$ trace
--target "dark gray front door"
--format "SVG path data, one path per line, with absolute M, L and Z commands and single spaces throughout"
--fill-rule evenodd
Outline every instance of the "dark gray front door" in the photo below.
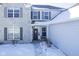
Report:
M 33 29 L 33 40 L 38 40 L 38 29 Z

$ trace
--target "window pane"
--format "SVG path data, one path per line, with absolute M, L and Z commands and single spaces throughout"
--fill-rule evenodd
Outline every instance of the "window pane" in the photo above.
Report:
M 48 16 L 48 12 L 44 12 L 46 13 L 44 14 Z
M 13 17 L 13 13 L 8 13 L 8 17 Z
M 12 9 L 8 9 L 8 17 L 13 17 L 13 10 Z
M 36 16 L 38 15 L 38 12 L 33 12 L 33 15 Z
M 14 36 L 15 41 L 16 39 L 20 39 L 20 33 L 15 33 Z
M 49 19 L 49 12 L 42 12 L 42 19 Z
M 14 17 L 19 17 L 19 14 L 18 13 L 14 13 Z
M 8 40 L 13 40 L 13 29 L 11 28 L 12 29 L 8 29 Z
M 33 16 L 33 19 L 38 19 L 37 16 Z
M 46 36 L 46 32 L 42 32 L 42 36 Z
M 14 10 L 14 17 L 19 17 L 19 10 Z
M 14 12 L 19 12 L 19 10 L 14 10 Z
M 43 27 L 42 30 L 42 36 L 46 36 L 46 27 Z
M 19 28 L 15 28 L 14 31 L 14 39 L 16 40 L 20 40 L 20 29 Z
M 8 33 L 8 38 L 9 40 L 13 40 L 13 33 Z
M 13 12 L 13 10 L 12 9 L 8 9 L 8 12 Z
M 49 17 L 47 16 L 45 16 L 45 19 L 49 19 Z

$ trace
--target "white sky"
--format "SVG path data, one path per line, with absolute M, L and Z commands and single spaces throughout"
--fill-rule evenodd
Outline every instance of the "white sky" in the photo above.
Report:
M 79 17 L 79 6 L 77 6 L 69 10 L 71 15 L 69 16 L 72 18 Z
M 4 3 L 8 2 L 6 3 L 28 3 L 37 4 L 41 4 L 39 3 L 43 4 L 56 3 L 78 3 L 79 0 L 0 0 L 1 4 L 2 2 Z

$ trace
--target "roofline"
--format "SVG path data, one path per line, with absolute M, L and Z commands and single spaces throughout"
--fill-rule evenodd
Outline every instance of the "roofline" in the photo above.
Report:
M 66 8 L 57 7 L 57 6 L 45 5 L 32 5 L 32 9 L 34 7 L 39 8 L 43 8 L 38 6 L 50 6 L 47 8 L 52 9 L 64 9 Z M 48 8 L 50 7 L 55 7 L 53 8 Z

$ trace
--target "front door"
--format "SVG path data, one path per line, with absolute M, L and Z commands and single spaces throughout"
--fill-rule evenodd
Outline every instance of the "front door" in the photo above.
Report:
M 33 40 L 38 40 L 38 29 L 33 29 Z

